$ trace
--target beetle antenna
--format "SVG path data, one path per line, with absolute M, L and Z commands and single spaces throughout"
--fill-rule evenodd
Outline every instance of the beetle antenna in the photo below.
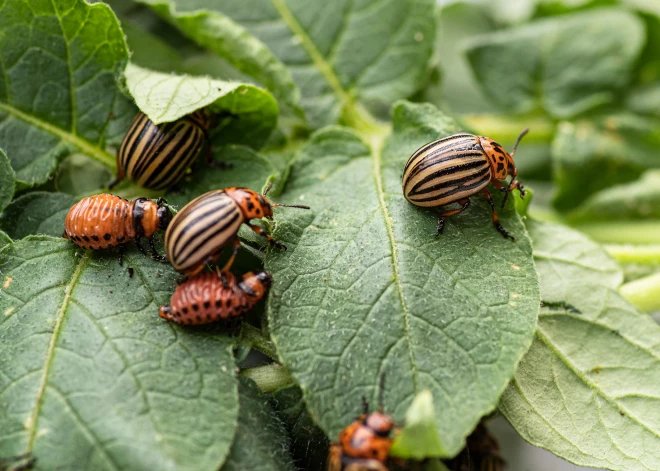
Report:
M 383 411 L 383 400 L 385 385 L 385 373 L 383 372 L 380 377 L 379 385 L 378 400 L 378 411 L 382 413 Z
M 521 132 L 516 141 L 510 154 L 511 157 L 513 157 L 520 142 L 525 135 L 529 132 L 529 128 L 526 128 Z
M 366 415 L 369 413 L 369 404 L 367 401 L 365 396 L 363 394 L 362 399 L 363 414 Z
M 304 205 L 296 205 L 277 203 L 275 203 L 270 206 L 275 207 L 280 206 L 285 207 L 289 207 L 303 209 L 312 209 L 308 206 Z
M 272 183 L 269 183 L 263 191 L 262 195 L 265 196 L 266 196 L 271 189 L 272 187 Z

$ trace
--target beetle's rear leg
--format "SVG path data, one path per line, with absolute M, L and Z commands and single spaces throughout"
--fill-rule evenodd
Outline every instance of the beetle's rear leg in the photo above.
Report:
M 438 223 L 437 230 L 435 236 L 439 236 L 444 230 L 444 223 L 446 218 L 460 213 L 469 207 L 470 203 L 470 198 L 464 198 L 457 201 L 463 206 L 457 209 L 448 210 L 440 213 L 438 217 Z
M 233 249 L 232 254 L 229 259 L 225 265 L 222 269 L 221 272 L 225 272 L 229 271 L 229 270 L 233 264 L 238 253 L 240 248 L 240 242 L 238 238 L 235 238 L 233 242 Z
M 283 244 L 277 241 L 260 226 L 251 224 L 247 224 L 254 232 L 261 236 L 265 237 L 269 244 L 274 246 L 279 249 L 287 250 L 287 247 Z
M 492 221 L 496 229 L 501 233 L 503 237 L 511 239 L 513 242 L 516 239 L 504 229 L 499 220 L 492 197 L 486 188 L 482 189 L 482 193 L 487 200 L 490 205 L 492 209 Z

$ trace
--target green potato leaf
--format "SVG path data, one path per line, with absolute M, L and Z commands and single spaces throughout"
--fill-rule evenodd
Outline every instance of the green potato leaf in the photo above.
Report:
M 660 168 L 660 159 L 656 158 L 660 142 L 659 122 L 648 118 L 625 114 L 605 117 L 590 121 L 582 120 L 574 123 L 564 122 L 560 123 L 552 145 L 553 163 L 553 180 L 557 188 L 552 204 L 559 210 L 573 209 L 587 199 L 590 195 L 616 184 L 634 181 L 647 169 Z
M 29 235 L 38 234 L 61 237 L 64 231 L 64 222 L 69 209 L 77 202 L 77 198 L 64 193 L 55 193 L 35 191 L 19 197 L 10 204 L 0 216 L 0 229 L 6 232 L 13 239 L 21 239 Z
M 11 166 L 11 163 L 4 151 L 0 148 L 0 212 L 2 212 L 9 204 L 13 198 L 15 186 L 15 174 Z
M 201 108 L 206 107 L 222 116 L 224 112 L 232 115 L 216 134 L 216 138 L 238 143 L 259 147 L 265 142 L 277 123 L 278 109 L 277 103 L 271 94 L 265 90 L 248 84 L 216 80 L 209 77 L 167 74 L 143 68 L 130 63 L 126 68 L 125 75 L 126 84 L 138 107 L 155 123 L 172 122 Z
M 544 448 L 578 465 L 628 471 L 660 469 L 660 420 L 657 394 L 660 389 L 660 327 L 651 318 L 637 311 L 615 291 L 622 279 L 622 273 L 614 261 L 598 246 L 576 231 L 556 224 L 532 221 L 527 224 L 534 246 L 534 255 L 541 282 L 541 295 L 545 306 L 541 311 L 535 340 L 520 365 L 513 380 L 502 397 L 499 409 L 522 436 L 531 443 Z
M 410 96 L 422 86 L 426 76 L 435 36 L 435 2 L 431 0 L 379 0 L 373 3 L 362 1 L 311 2 L 306 0 L 252 0 L 239 2 L 223 0 L 170 1 L 175 7 L 174 22 L 194 39 L 210 29 L 215 36 L 223 39 L 234 36 L 236 25 L 240 25 L 245 41 L 255 39 L 278 59 L 277 64 L 286 64 L 301 93 L 301 103 L 311 127 L 316 128 L 335 123 L 342 117 L 348 121 L 356 119 L 356 107 L 365 106 L 377 112 L 385 113 L 393 101 Z M 236 67 L 251 76 L 250 70 L 240 67 L 240 62 Z M 157 4 L 160 11 L 167 4 L 160 0 Z M 266 56 L 257 45 L 252 45 L 261 55 Z M 200 32 L 199 23 L 206 23 Z M 215 51 L 221 46 L 211 47 Z
M 224 15 L 214 11 L 209 11 L 209 4 L 202 4 L 201 8 L 192 6 L 190 2 L 178 2 L 170 0 L 139 0 L 140 2 L 150 6 L 157 12 L 180 29 L 187 36 L 198 44 L 224 59 L 232 66 L 272 92 L 283 108 L 300 117 L 303 113 L 300 107 L 300 91 L 294 81 L 289 70 L 273 53 L 266 45 L 247 32 L 243 27 Z
M 21 0 L 6 0 L 0 4 L 0 124 L 0 142 L 7 153 L 16 172 L 17 190 L 45 182 L 54 172 L 60 160 L 75 151 L 79 151 L 113 168 L 115 159 L 105 151 L 105 144 L 114 129 L 112 124 L 118 117 L 116 111 L 124 106 L 126 100 L 116 86 L 116 79 L 122 72 L 128 57 L 124 36 L 114 15 L 107 5 L 100 4 L 90 5 L 82 1 L 68 0 L 56 3 L 44 2 L 29 4 Z
M 540 302 L 530 243 L 512 202 L 501 213 L 503 223 L 517 238 L 515 243 L 504 239 L 492 226 L 489 205 L 481 198 L 474 198 L 472 208 L 457 217 L 448 219 L 444 234 L 435 239 L 436 214 L 407 204 L 401 192 L 401 172 L 409 155 L 425 143 L 456 132 L 456 124 L 430 105 L 418 105 L 402 102 L 393 107 L 394 132 L 374 135 L 371 149 L 354 133 L 338 126 L 318 131 L 297 156 L 282 198 L 283 202 L 310 204 L 312 211 L 277 209 L 274 236 L 288 246 L 287 252 L 269 250 L 265 264 L 275 279 L 269 300 L 269 325 L 280 358 L 300 385 L 312 414 L 330 438 L 338 434 L 359 413 L 362 394 L 375 405 L 380 374 L 387 373 L 384 409 L 400 421 L 415 395 L 425 389 L 432 391 L 436 411 L 435 422 L 441 442 L 435 456 L 451 456 L 459 452 L 466 438 L 483 415 L 494 409 L 517 364 L 531 342 Z
M 2 231 L 0 231 L 0 250 L 5 247 L 5 246 L 13 243 L 12 239 L 5 233 Z
M 601 105 L 614 102 L 629 80 L 644 43 L 644 25 L 638 17 L 624 9 L 600 9 L 536 21 L 517 28 L 484 35 L 471 41 L 466 51 L 477 78 L 484 90 L 500 108 L 514 112 L 526 112 L 542 110 L 554 117 L 563 118 L 571 117 Z
M 628 220 L 660 219 L 660 170 L 649 170 L 640 179 L 632 183 L 613 186 L 605 189 L 593 195 L 569 215 L 569 222 L 574 223 L 597 221 Z
M 167 302 L 177 275 L 170 267 L 156 262 L 134 250 L 127 252 L 122 268 L 113 253 L 86 251 L 66 240 L 42 236 L 31 236 L 3 248 L 0 254 L 0 268 L 3 278 L 0 293 L 0 338 L 0 403 L 0 456 L 10 456 L 31 452 L 43 468 L 63 470 L 95 469 L 217 470 L 228 454 L 236 426 L 239 406 L 234 362 L 229 338 L 209 331 L 179 328 L 158 317 L 158 306 Z M 132 277 L 127 273 L 126 265 L 135 269 Z
M 395 439 L 390 454 L 391 456 L 421 460 L 425 458 L 435 456 L 438 450 L 442 449 L 442 443 L 439 437 L 435 422 L 435 409 L 433 403 L 433 396 L 429 390 L 424 390 L 416 395 L 406 413 L 405 420 L 405 425 Z
M 284 426 L 268 403 L 266 396 L 261 393 L 253 381 L 242 377 L 239 382 L 239 414 L 238 425 L 230 453 L 221 471 L 292 471 L 296 469 L 288 453 L 288 438 Z
M 57 191 L 76 196 L 93 194 L 96 190 L 106 187 L 113 180 L 113 176 L 109 169 L 84 155 L 80 154 L 73 154 L 62 161 L 55 177 L 55 186 Z

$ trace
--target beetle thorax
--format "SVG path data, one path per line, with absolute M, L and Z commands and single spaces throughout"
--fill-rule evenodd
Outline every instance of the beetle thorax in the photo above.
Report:
M 272 218 L 273 213 L 271 205 L 265 197 L 258 193 L 250 189 L 244 188 L 230 188 L 225 191 L 238 205 L 245 218 L 246 221 L 251 219 Z
M 479 136 L 479 142 L 490 163 L 492 175 L 497 179 L 502 180 L 506 178 L 508 174 L 508 165 L 510 160 L 512 160 L 510 156 L 499 143 L 490 138 L 483 136 Z

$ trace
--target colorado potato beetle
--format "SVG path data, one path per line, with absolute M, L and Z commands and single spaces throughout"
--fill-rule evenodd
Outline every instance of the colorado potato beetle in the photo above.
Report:
M 77 245 L 86 249 L 103 249 L 116 246 L 122 246 L 129 241 L 134 240 L 141 252 L 145 252 L 139 241 L 145 236 L 148 240 L 150 245 L 153 259 L 164 259 L 156 251 L 153 242 L 153 235 L 158 230 L 165 230 L 171 219 L 171 212 L 164 204 L 164 200 L 160 197 L 156 203 L 146 198 L 138 198 L 130 202 L 120 197 L 109 194 L 100 194 L 84 198 L 70 208 L 65 220 L 65 230 L 63 236 L 71 240 Z M 120 251 L 120 265 L 122 262 L 122 255 Z
M 342 431 L 339 436 L 339 443 L 331 445 L 327 467 L 327 471 L 388 471 L 386 464 L 393 441 L 390 436 L 395 427 L 392 417 L 382 412 L 382 399 L 384 375 L 381 379 L 381 385 L 378 411 L 369 413 L 369 404 L 363 396 L 363 413 L 351 424 Z
M 211 162 L 209 131 L 211 127 L 211 115 L 204 110 L 199 110 L 174 122 L 155 124 L 143 113 L 138 113 L 125 137 L 117 154 L 117 179 L 110 184 L 110 188 L 126 178 L 145 188 L 160 190 L 168 188 L 178 182 L 200 154 L 206 142 L 207 148 L 207 162 Z
M 192 325 L 204 324 L 237 317 L 248 311 L 266 295 L 272 282 L 270 273 L 263 271 L 257 273 L 247 272 L 239 282 L 230 272 L 217 274 L 212 272 L 204 272 L 179 284 L 171 298 L 170 305 L 161 306 L 159 312 L 160 317 L 179 324 Z
M 515 239 L 501 225 L 491 196 L 487 189 L 489 183 L 505 193 L 502 203 L 502 209 L 505 205 L 509 194 L 513 189 L 519 188 L 521 199 L 525 196 L 524 186 L 516 179 L 518 172 L 513 159 L 517 146 L 529 130 L 525 129 L 518 137 L 510 154 L 505 151 L 500 144 L 485 136 L 477 136 L 466 133 L 460 133 L 426 144 L 413 153 L 405 165 L 402 180 L 403 195 L 411 204 L 423 207 L 436 207 L 456 203 L 461 204 L 460 208 L 442 211 L 439 215 L 436 236 L 442 233 L 446 217 L 458 214 L 469 207 L 470 197 L 480 192 L 485 196 L 492 209 L 492 221 L 498 231 L 506 238 Z M 508 175 L 513 176 L 507 187 L 499 180 L 505 180 Z
M 490 434 L 482 421 L 477 426 L 470 436 L 466 439 L 466 446 L 459 455 L 447 462 L 449 468 L 453 470 L 464 471 L 478 470 L 481 471 L 504 471 L 505 467 L 505 462 L 500 453 L 500 447 L 494 437 Z
M 265 237 L 269 243 L 279 248 L 285 248 L 282 244 L 277 243 L 262 227 L 248 223 L 253 218 L 273 218 L 273 207 L 282 206 L 306 209 L 311 209 L 307 206 L 270 203 L 265 197 L 270 188 L 270 184 L 261 195 L 247 188 L 234 187 L 207 192 L 190 202 L 179 211 L 173 219 L 166 233 L 165 240 L 166 257 L 175 269 L 187 276 L 192 276 L 198 273 L 207 265 L 216 261 L 224 247 L 231 243 L 233 247 L 232 255 L 222 270 L 223 273 L 229 270 L 241 246 L 237 235 L 241 224 L 245 223 L 256 233 Z

